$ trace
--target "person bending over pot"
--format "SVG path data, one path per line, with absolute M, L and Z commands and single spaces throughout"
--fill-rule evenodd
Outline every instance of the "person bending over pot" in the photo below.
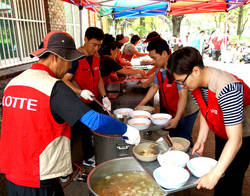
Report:
M 61 196 L 65 195 L 59 182 L 59 177 L 72 173 L 70 142 L 71 131 L 70 126 L 73 126 L 78 120 L 91 129 L 103 134 L 119 134 L 127 138 L 126 142 L 130 144 L 138 144 L 140 141 L 140 135 L 138 130 L 108 116 L 96 112 L 83 103 L 77 95 L 61 80 L 65 74 L 71 67 L 72 61 L 82 58 L 84 54 L 77 51 L 75 45 L 73 38 L 67 33 L 60 31 L 54 31 L 47 34 L 43 41 L 43 47 L 31 53 L 31 56 L 35 56 L 39 58 L 38 62 L 33 64 L 30 69 L 25 71 L 10 81 L 5 88 L 3 95 L 2 107 L 3 115 L 1 127 L 0 144 L 0 172 L 5 174 L 7 187 L 8 191 L 8 195 L 25 196 L 50 196 L 54 195 Z M 92 99 L 90 93 L 86 93 L 84 99 Z
M 209 130 L 214 131 L 216 143 L 215 150 L 215 157 L 218 161 L 215 167 L 206 175 L 196 180 L 197 188 L 214 189 L 214 196 L 229 195 L 241 195 L 242 191 L 242 186 L 244 175 L 249 165 L 250 159 L 250 106 L 250 90 L 246 83 L 235 75 L 229 73 L 212 67 L 204 66 L 202 57 L 197 49 L 190 47 L 185 47 L 178 50 L 171 55 L 168 61 L 168 68 L 172 74 L 174 81 L 192 92 L 193 97 L 200 107 L 201 114 L 200 117 L 200 125 L 198 137 L 192 150 L 192 154 L 196 152 L 202 155 Z

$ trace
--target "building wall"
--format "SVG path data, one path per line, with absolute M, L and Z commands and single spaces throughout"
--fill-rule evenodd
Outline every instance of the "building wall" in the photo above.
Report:
M 66 21 L 64 9 L 64 2 L 60 0 L 44 0 L 46 16 L 47 28 L 48 32 L 55 30 L 59 30 L 66 31 Z

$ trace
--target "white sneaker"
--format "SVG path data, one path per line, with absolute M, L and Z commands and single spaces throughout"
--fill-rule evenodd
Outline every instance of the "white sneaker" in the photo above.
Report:
M 81 171 L 79 171 L 73 180 L 76 181 L 82 181 L 86 182 L 87 178 L 87 174 L 86 174 Z
M 83 165 L 88 166 L 95 167 L 95 156 L 92 157 L 87 160 L 83 160 Z
M 68 182 L 70 180 L 70 176 L 68 175 L 69 176 L 64 176 L 60 177 L 61 182 L 64 183 Z

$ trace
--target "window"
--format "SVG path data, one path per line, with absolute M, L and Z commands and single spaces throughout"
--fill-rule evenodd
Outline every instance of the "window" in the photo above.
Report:
M 0 3 L 0 55 L 1 58 L 0 63 L 0 68 L 3 68 L 25 63 L 31 62 L 37 60 L 29 58 L 29 53 L 37 49 L 46 33 L 46 23 L 43 0 L 1 0 Z
M 79 8 L 75 5 L 73 5 L 69 3 L 64 3 L 64 7 L 66 20 L 66 32 L 68 33 L 74 38 L 76 45 L 77 48 L 81 46 L 80 39 L 80 23 Z M 96 26 L 100 28 L 101 24 L 100 25 L 100 21 L 99 17 L 97 20 L 97 14 L 92 11 L 88 11 L 87 9 L 83 8 L 82 13 L 82 40 L 84 37 L 86 29 L 90 26 Z M 83 39 L 83 43 L 84 43 L 84 41 Z
M 80 23 L 79 8 L 75 5 L 70 4 L 68 3 L 64 3 L 64 7 L 66 20 L 66 32 L 68 33 L 74 38 L 76 45 L 77 48 L 80 47 Z M 82 12 L 82 38 L 84 38 L 84 36 L 85 32 L 88 27 L 89 23 L 88 22 L 88 11 L 85 9 L 83 9 Z

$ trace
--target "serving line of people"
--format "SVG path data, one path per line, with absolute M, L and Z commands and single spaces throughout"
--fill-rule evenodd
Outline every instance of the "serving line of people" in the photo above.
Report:
M 174 83 L 170 84 L 166 67 L 167 67 L 168 59 L 170 55 L 170 50 L 169 46 L 166 41 L 160 38 L 153 40 L 149 42 L 147 49 L 149 51 L 149 55 L 154 61 L 155 66 L 158 68 L 155 77 L 153 85 L 151 86 L 146 95 L 140 102 L 137 107 L 142 106 L 146 104 L 154 97 L 158 90 L 160 95 L 160 112 L 165 113 L 171 114 L 173 118 L 170 120 L 166 126 L 166 128 L 169 132 L 170 136 L 175 137 L 182 137 L 188 139 L 190 142 L 192 148 L 192 131 L 195 120 L 198 113 L 198 106 L 192 102 L 192 98 L 188 90 Z
M 53 195 L 64 195 L 58 178 L 72 173 L 70 145 L 70 137 L 73 141 L 78 132 L 83 134 L 84 163 L 91 165 L 90 158 L 94 155 L 90 129 L 103 134 L 121 134 L 128 144 L 138 144 L 140 140 L 139 131 L 132 127 L 103 114 L 97 112 L 100 108 L 93 102 L 93 98 L 101 100 L 104 106 L 111 110 L 111 103 L 106 94 L 104 85 L 110 82 L 112 74 L 134 75 L 139 74 L 143 77 L 151 75 L 152 86 L 138 105 L 145 105 L 155 94 L 159 89 L 160 95 L 160 106 L 161 112 L 168 113 L 174 117 L 165 125 L 171 136 L 185 137 L 192 143 L 192 129 L 196 117 L 200 118 L 200 128 L 198 138 L 195 142 L 192 151 L 202 154 L 209 129 L 216 134 L 216 158 L 218 162 L 214 169 L 208 174 L 197 180 L 197 188 L 215 189 L 215 195 L 229 194 L 241 196 L 242 182 L 250 161 L 249 152 L 250 142 L 249 115 L 250 91 L 248 86 L 241 80 L 235 76 L 217 69 L 204 66 L 200 52 L 188 46 L 178 50 L 172 54 L 166 41 L 155 32 L 148 37 L 148 52 L 140 56 L 149 54 L 155 67 L 147 73 L 143 70 L 131 68 L 128 62 L 122 58 L 120 49 L 128 40 L 122 35 L 115 38 L 111 35 L 105 35 L 101 29 L 94 27 L 89 27 L 85 33 L 85 44 L 76 50 L 74 41 L 70 35 L 61 31 L 55 31 L 46 35 L 40 49 L 30 54 L 39 58 L 38 63 L 34 63 L 32 67 L 15 78 L 6 86 L 3 96 L 3 116 L 0 143 L 0 172 L 6 175 L 9 195 L 27 196 L 32 195 L 48 196 Z M 130 43 L 136 45 L 137 38 L 133 38 Z M 196 115 L 200 106 L 200 114 Z M 14 118 L 16 123 L 11 123 Z M 229 190 L 228 187 L 235 187 Z
M 171 55 L 166 41 L 160 38 L 151 41 L 147 48 L 150 57 L 154 60 L 154 64 L 157 68 L 154 83 L 143 100 L 137 106 L 144 105 L 153 97 L 157 90 L 160 90 L 160 96 L 161 112 L 166 112 L 173 115 L 173 119 L 166 125 L 170 132 L 170 136 L 177 136 L 184 137 L 192 141 L 191 136 L 193 126 L 196 116 L 198 116 L 200 124 L 198 139 L 194 143 L 192 154 L 196 152 L 202 155 L 209 130 L 211 130 L 215 133 L 216 145 L 216 151 L 215 156 L 218 161 L 217 165 L 206 175 L 196 181 L 198 188 L 214 189 L 214 196 L 226 194 L 241 195 L 244 175 L 250 163 L 249 150 L 250 141 L 249 113 L 250 91 L 248 86 L 241 80 L 235 76 L 226 72 L 203 65 L 202 57 L 198 51 L 191 47 L 186 47 L 178 50 Z M 197 115 L 198 107 L 199 106 L 201 114 Z M 184 132 L 181 126 L 188 129 Z M 197 106 L 193 106 L 195 101 Z M 232 189 L 227 187 L 233 187 Z
M 93 110 L 78 98 L 80 97 L 61 80 L 71 67 L 72 61 L 83 58 L 84 54 L 76 50 L 73 38 L 67 33 L 60 31 L 54 31 L 47 34 L 44 39 L 41 48 L 31 53 L 31 56 L 35 56 L 39 58 L 38 62 L 33 64 L 31 68 L 25 71 L 10 81 L 4 90 L 2 106 L 3 115 L 1 127 L 0 146 L 0 172 L 5 174 L 8 193 L 8 195 L 25 196 L 63 196 L 64 194 L 58 178 L 72 173 L 72 168 L 70 146 L 70 139 L 71 131 L 70 127 L 79 121 L 91 129 L 102 134 L 118 134 L 122 135 L 128 144 L 138 144 L 140 141 L 140 135 L 138 130 L 106 115 L 98 113 Z M 92 93 L 79 93 L 85 100 L 92 99 Z
M 249 152 L 250 146 L 250 89 L 245 82 L 233 74 L 214 68 L 204 66 L 201 54 L 195 48 L 189 47 L 185 47 L 176 51 L 171 55 L 166 41 L 160 38 L 153 40 L 149 43 L 147 48 L 149 55 L 154 61 L 155 66 L 159 69 L 156 72 L 154 83 L 143 100 L 137 106 L 145 105 L 154 95 L 159 88 L 160 92 L 160 101 L 161 111 L 172 114 L 174 118 L 166 125 L 166 129 L 177 127 L 173 130 L 178 130 L 178 126 L 182 123 L 185 128 L 189 124 L 189 130 L 179 132 L 181 137 L 191 136 L 194 119 L 198 116 L 200 124 L 197 141 L 195 141 L 192 150 L 192 155 L 196 152 L 202 156 L 209 129 L 215 133 L 215 157 L 218 161 L 215 167 L 206 175 L 196 180 L 197 188 L 214 189 L 214 196 L 225 195 L 242 195 L 242 188 L 244 176 L 250 162 Z M 186 117 L 184 108 L 189 108 L 195 113 L 190 113 L 193 118 L 183 121 Z M 192 99 L 200 107 L 200 114 L 197 115 L 197 108 L 193 106 Z M 178 132 L 170 129 L 170 135 Z M 191 99 L 190 92 L 193 98 Z

